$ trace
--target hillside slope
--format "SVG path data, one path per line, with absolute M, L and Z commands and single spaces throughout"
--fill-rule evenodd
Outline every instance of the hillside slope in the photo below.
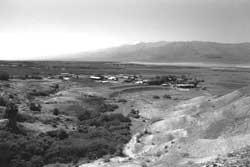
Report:
M 193 167 L 202 166 L 206 163 L 215 159 L 221 156 L 226 156 L 230 153 L 247 147 L 250 143 L 250 103 L 249 105 L 250 97 L 249 86 L 220 97 L 214 97 L 209 95 L 197 97 L 180 103 L 168 109 L 160 119 L 154 121 L 142 132 L 135 135 L 124 149 L 124 153 L 128 156 L 124 158 L 119 157 L 111 159 L 111 162 L 104 162 L 100 160 L 90 164 L 84 164 L 80 167 L 115 167 L 119 166 L 136 167 L 188 167 L 186 166 Z
M 159 62 L 163 63 L 176 62 L 200 62 L 211 63 L 234 64 L 250 64 L 250 43 L 229 44 L 209 42 L 200 42 L 197 41 L 193 42 L 161 42 L 145 43 L 141 43 L 134 45 L 126 45 L 118 47 L 107 49 L 100 50 L 96 52 L 81 53 L 79 54 L 71 55 L 71 60 L 92 61 L 107 61 L 130 62 Z

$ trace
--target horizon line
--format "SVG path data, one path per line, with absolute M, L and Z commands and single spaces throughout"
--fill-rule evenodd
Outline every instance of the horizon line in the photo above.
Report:
M 221 44 L 230 45 L 246 44 L 250 44 L 250 41 L 238 42 L 226 42 L 214 41 L 196 40 L 187 40 L 171 41 L 163 40 L 160 40 L 156 41 L 138 41 L 136 42 L 126 43 L 118 45 L 96 49 L 83 51 L 71 53 L 66 53 L 54 55 L 51 55 L 51 58 L 39 59 L 40 58 L 36 59 L 0 59 L 0 61 L 20 61 L 18 62 L 24 61 L 28 61 L 26 62 L 33 61 L 70 61 L 68 60 L 58 60 L 59 57 L 61 59 L 65 57 L 62 56 L 67 56 L 72 55 L 92 53 L 103 51 L 110 49 L 118 48 L 126 46 L 133 46 L 143 44 L 158 43 L 162 42 L 163 43 L 190 43 L 194 42 L 207 43 Z M 74 61 L 79 61 L 77 60 L 71 60 Z M 112 62 L 111 60 L 110 62 Z

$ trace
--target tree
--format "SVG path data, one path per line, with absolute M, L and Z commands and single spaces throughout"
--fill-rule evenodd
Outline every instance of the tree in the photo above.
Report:
M 18 109 L 17 104 L 16 106 L 13 102 L 9 102 L 6 106 L 5 115 L 4 117 L 8 119 L 8 121 L 7 128 L 13 131 L 16 131 L 17 129 L 17 119 Z
M 9 79 L 9 74 L 6 72 L 0 72 L 0 80 L 3 80 L 8 81 Z
M 59 115 L 60 112 L 58 108 L 54 108 L 53 113 L 53 115 Z
M 7 102 L 7 101 L 4 97 L 0 96 L 0 106 L 6 106 Z

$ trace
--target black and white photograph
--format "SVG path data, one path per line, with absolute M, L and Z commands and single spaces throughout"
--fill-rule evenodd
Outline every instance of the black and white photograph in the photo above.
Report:
M 0 167 L 250 167 L 250 0 L 245 0 L 0 0 Z

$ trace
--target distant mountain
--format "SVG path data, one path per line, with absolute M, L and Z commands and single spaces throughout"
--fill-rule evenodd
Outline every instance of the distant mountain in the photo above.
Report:
M 139 43 L 134 45 L 127 45 L 106 49 L 101 50 L 94 52 L 89 52 L 72 55 L 70 60 L 83 61 L 106 61 L 129 62 L 139 62 L 162 63 L 207 63 L 230 64 L 250 64 L 250 43 L 242 43 L 232 44 L 226 43 L 204 42 L 195 41 L 189 42 L 166 42 Z

